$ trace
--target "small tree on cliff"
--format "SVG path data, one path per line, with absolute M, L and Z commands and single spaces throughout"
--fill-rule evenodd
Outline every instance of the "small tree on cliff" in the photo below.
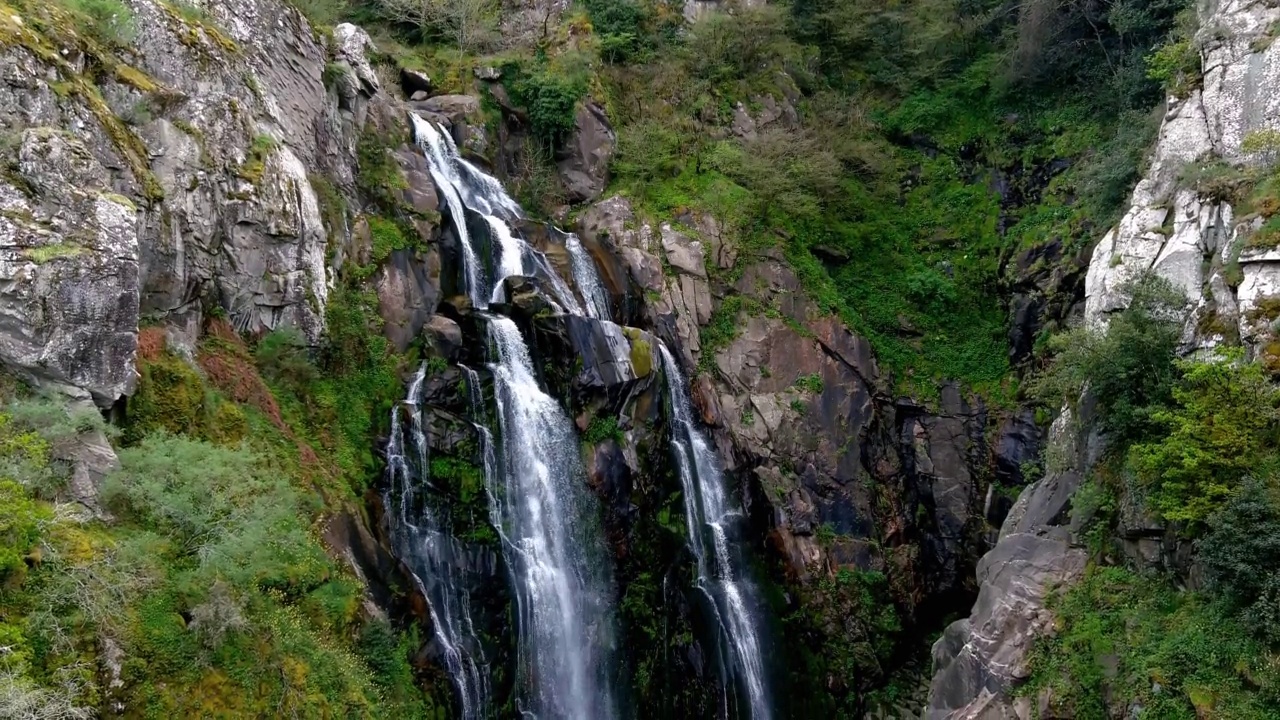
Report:
M 496 16 L 494 0 L 376 0 L 383 15 L 391 21 L 415 26 L 424 37 L 438 36 L 453 39 L 459 50 L 466 51 L 474 50 L 488 43 L 492 36 Z

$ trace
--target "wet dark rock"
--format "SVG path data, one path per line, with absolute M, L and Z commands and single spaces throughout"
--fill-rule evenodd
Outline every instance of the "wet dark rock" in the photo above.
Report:
M 433 91 L 434 85 L 429 76 L 423 72 L 406 68 L 401 68 L 400 73 L 400 82 L 402 90 L 406 96 L 413 96 L 419 93 L 429 94 Z

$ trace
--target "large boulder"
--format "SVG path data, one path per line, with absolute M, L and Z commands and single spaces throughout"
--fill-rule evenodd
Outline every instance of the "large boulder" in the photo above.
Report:
M 558 168 L 568 193 L 568 199 L 572 202 L 589 202 L 599 197 L 609 182 L 608 167 L 616 148 L 617 136 L 610 125 L 603 109 L 593 101 L 587 101 L 579 106 L 576 112 L 574 129 L 563 149 Z

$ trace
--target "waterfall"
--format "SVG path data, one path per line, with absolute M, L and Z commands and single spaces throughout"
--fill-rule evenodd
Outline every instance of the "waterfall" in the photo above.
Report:
M 415 139 L 426 157 L 433 178 L 451 212 L 452 225 L 462 250 L 464 275 L 468 296 L 475 308 L 487 309 L 491 303 L 502 301 L 502 288 L 505 277 L 531 275 L 547 283 L 555 301 L 563 310 L 576 315 L 584 314 L 580 303 L 543 254 L 512 232 L 510 222 L 522 217 L 521 208 L 505 191 L 496 179 L 486 174 L 461 157 L 452 138 L 432 123 L 411 112 Z M 491 246 L 496 246 L 497 257 L 493 259 L 492 277 L 487 279 L 487 263 L 482 260 L 466 220 L 468 211 L 479 215 L 486 225 Z
M 612 586 L 607 551 L 580 457 L 579 441 L 570 417 L 538 384 L 525 342 L 513 320 L 483 311 L 495 357 L 489 366 L 494 378 L 498 440 L 484 422 L 477 374 L 466 368 L 475 422 L 481 436 L 491 520 L 497 531 L 512 580 L 518 638 L 517 705 L 523 716 L 543 719 L 608 720 L 617 714 L 611 683 L 613 669 Z M 449 212 L 462 252 L 463 272 L 472 306 L 482 311 L 502 299 L 504 278 L 526 274 L 539 278 L 563 310 L 583 316 L 583 306 L 546 258 L 511 230 L 522 213 L 497 181 L 462 159 L 447 134 L 414 114 L 414 130 Z M 483 219 L 490 243 L 484 254 L 466 225 L 468 212 Z M 590 307 L 596 302 L 582 289 Z
M 556 401 L 540 389 L 534 376 L 528 350 L 514 321 L 497 315 L 489 320 L 490 338 L 497 350 L 498 361 L 490 365 L 494 378 L 503 448 L 500 458 L 502 470 L 491 487 L 499 513 L 498 523 L 509 540 L 508 560 L 515 576 L 519 608 L 521 670 L 536 680 L 527 698 L 530 712 L 545 718 L 588 718 L 604 720 L 616 714 L 609 685 L 611 632 L 610 619 L 611 582 L 602 558 L 591 558 L 589 552 L 603 549 L 580 460 L 579 442 L 571 421 Z
M 447 669 L 456 686 L 462 720 L 478 720 L 487 717 L 490 697 L 489 670 L 483 655 L 483 649 L 472 622 L 466 589 L 464 549 L 453 539 L 428 493 L 433 489 L 429 486 L 427 441 L 422 421 L 420 397 L 426 371 L 424 364 L 416 373 L 403 404 L 411 416 L 409 428 L 402 427 L 402 407 L 392 408 L 391 431 L 387 449 L 388 494 L 384 498 L 385 506 L 393 510 L 398 518 L 391 529 L 393 543 L 400 558 L 409 566 L 414 583 L 427 600 L 435 638 L 441 649 Z M 406 434 L 411 441 L 411 454 L 406 452 Z
M 730 546 L 731 535 L 742 516 L 741 510 L 731 507 L 718 457 L 694 422 L 686 383 L 675 360 L 665 346 L 660 347 L 672 411 L 672 443 L 682 481 L 690 548 L 697 561 L 698 587 L 705 594 L 716 621 L 721 646 L 726 655 L 727 682 L 738 682 L 744 692 L 752 720 L 767 720 L 771 717 L 761 645 L 761 624 L 756 616 L 757 601 L 750 584 L 743 576 L 741 562 Z
M 565 236 L 565 244 L 570 256 L 574 280 L 585 300 L 588 314 L 597 319 L 607 320 L 611 318 L 607 293 L 601 283 L 592 258 L 582 245 L 577 235 L 570 233 Z
M 464 270 L 467 293 L 474 306 L 480 308 L 488 308 L 489 296 L 485 291 L 482 279 L 483 268 L 473 246 L 467 226 L 465 213 L 460 191 L 464 186 L 458 167 L 458 156 L 451 138 L 437 129 L 434 125 L 415 114 L 411 114 L 415 138 L 427 157 L 431 173 L 437 187 L 444 196 L 443 200 L 453 210 L 452 223 L 462 249 Z

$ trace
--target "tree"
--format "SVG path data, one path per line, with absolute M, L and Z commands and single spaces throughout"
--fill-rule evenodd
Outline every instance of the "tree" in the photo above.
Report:
M 1140 482 L 1151 489 L 1150 502 L 1165 519 L 1201 523 L 1231 497 L 1244 475 L 1252 470 L 1264 455 L 1276 436 L 1277 392 L 1258 363 L 1243 363 L 1238 352 L 1206 362 L 1179 362 L 1182 377 L 1173 390 L 1174 407 L 1154 412 L 1152 420 L 1167 431 L 1158 440 L 1137 444 L 1130 449 L 1128 459 Z
M 1224 596 L 1245 613 L 1247 622 L 1270 642 L 1280 642 L 1280 499 L 1275 488 L 1261 478 L 1251 477 L 1244 481 L 1240 490 L 1210 521 L 1210 531 L 1197 545 L 1209 587 Z
M 1086 387 L 1097 400 L 1099 426 L 1108 434 L 1114 449 L 1123 450 L 1134 442 L 1151 438 L 1159 428 L 1153 422 L 1153 414 L 1169 406 L 1177 373 L 1175 361 L 1182 328 L 1182 313 L 1186 298 L 1166 280 L 1148 271 L 1127 281 L 1120 290 L 1129 299 L 1126 308 L 1111 317 L 1105 330 L 1081 328 L 1054 338 L 1049 346 L 1056 354 L 1047 371 L 1032 383 L 1032 392 L 1053 409 L 1076 404 Z
M 482 48 L 491 41 L 495 25 L 496 14 L 494 0 L 377 0 L 377 4 L 384 16 L 390 21 L 414 26 L 425 36 L 447 37 L 453 40 L 460 51 L 472 51 Z

